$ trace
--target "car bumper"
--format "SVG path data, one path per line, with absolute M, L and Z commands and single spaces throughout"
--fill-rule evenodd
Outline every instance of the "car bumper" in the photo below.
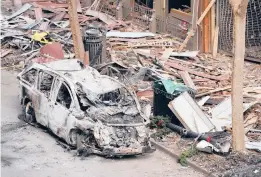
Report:
M 144 147 L 136 148 L 129 148 L 125 147 L 115 148 L 108 148 L 104 149 L 103 154 L 104 152 L 104 155 L 113 157 L 116 156 L 125 156 L 138 155 L 146 153 L 151 153 L 155 151 L 155 148 L 154 148 L 150 146 L 142 146 Z

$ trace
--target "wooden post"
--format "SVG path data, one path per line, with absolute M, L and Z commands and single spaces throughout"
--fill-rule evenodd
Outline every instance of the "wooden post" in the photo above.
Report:
M 210 27 L 211 35 L 211 45 L 210 45 L 212 49 L 212 52 L 213 54 L 214 40 L 216 27 L 215 22 L 215 15 L 216 17 L 215 9 L 215 5 L 213 5 L 211 9 L 211 29 Z
M 154 0 L 155 4 L 155 7 L 156 15 L 161 17 L 163 18 L 167 16 L 168 12 L 168 1 L 166 0 Z
M 199 50 L 199 45 L 198 47 L 199 39 L 199 33 L 197 22 L 199 11 L 199 0 L 194 0 L 190 2 L 193 3 L 192 8 L 193 6 L 192 11 L 192 29 L 195 29 L 195 34 L 193 38 L 193 42 L 192 47 L 193 50 Z
M 122 1 L 120 1 L 116 9 L 117 10 L 117 14 L 116 17 L 117 15 L 117 20 L 123 20 L 123 8 Z
M 135 0 L 123 0 L 121 1 L 124 8 L 123 9 L 123 19 L 126 20 L 131 20 L 132 18 L 132 13 L 134 8 L 135 2 Z
M 155 4 L 155 0 L 154 0 L 153 5 L 153 7 L 154 11 L 152 15 L 152 20 L 150 24 L 150 31 L 154 33 L 158 32 L 157 31 L 157 26 L 156 22 L 157 24 L 156 17 L 156 11 Z
M 219 27 L 217 26 L 214 31 L 214 35 L 212 45 L 213 43 L 212 50 L 212 54 L 215 59 L 217 55 L 218 45 L 218 41 L 219 31 Z
M 74 50 L 76 58 L 83 60 L 84 60 L 84 49 L 82 37 L 80 29 L 78 16 L 77 11 L 77 4 L 75 0 L 68 0 L 68 7 L 69 11 L 68 11 L 70 23 L 70 25 L 72 33 L 74 48 Z
M 233 41 L 234 51 L 234 59 L 232 77 L 232 134 L 232 138 L 233 148 L 235 151 L 244 152 L 245 150 L 245 140 L 243 118 L 243 70 L 244 66 L 245 44 L 245 40 L 246 18 L 246 14 L 247 10 L 248 0 L 229 0 L 232 7 L 233 12 L 234 24 L 234 37 Z
M 208 12 L 203 20 L 202 36 L 203 38 L 203 52 L 204 52 L 208 53 L 209 51 L 209 46 L 211 42 L 210 37 L 210 12 Z M 210 0 L 203 0 L 202 6 L 203 4 L 203 9 L 206 9 L 208 7 L 209 1 Z

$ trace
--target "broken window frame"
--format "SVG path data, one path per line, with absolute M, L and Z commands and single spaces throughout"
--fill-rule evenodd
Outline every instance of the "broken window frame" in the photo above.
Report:
M 51 72 L 46 71 L 44 70 L 40 70 L 39 72 L 38 70 L 38 74 L 37 89 L 38 91 L 47 98 L 50 99 L 52 96 L 53 91 L 53 87 L 56 76 Z M 43 73 L 51 75 L 53 78 L 51 86 L 50 92 L 48 96 L 44 93 L 42 92 L 40 88 L 42 79 Z
M 58 85 L 55 86 L 55 90 L 53 91 L 52 100 L 56 103 L 60 105 L 69 110 L 70 110 L 75 107 L 76 107 L 75 101 L 72 90 L 71 89 L 68 83 L 67 83 L 62 79 L 57 77 L 54 79 L 53 86 L 56 84 Z M 60 90 L 62 86 L 63 83 L 68 90 L 71 98 L 71 103 L 69 108 L 68 108 L 60 103 L 58 101 L 57 103 L 57 98 Z
M 21 81 L 22 81 L 26 84 L 31 87 L 35 87 L 37 84 L 38 79 L 39 71 L 37 68 L 31 68 L 29 69 L 24 73 L 21 75 Z M 27 73 L 31 71 L 32 70 L 36 70 L 36 73 L 34 83 L 32 84 L 25 79 L 24 78 L 24 77 Z

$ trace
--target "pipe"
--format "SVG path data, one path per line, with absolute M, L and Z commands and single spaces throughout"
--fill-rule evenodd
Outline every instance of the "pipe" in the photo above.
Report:
M 182 136 L 188 138 L 198 138 L 200 140 L 204 140 L 211 143 L 212 144 L 216 147 L 219 147 L 214 139 L 212 139 L 212 137 L 208 135 L 204 134 L 199 134 L 195 132 L 187 130 L 188 129 L 184 129 L 184 128 L 171 123 L 167 123 L 166 126 L 167 127 L 174 131 L 178 133 Z

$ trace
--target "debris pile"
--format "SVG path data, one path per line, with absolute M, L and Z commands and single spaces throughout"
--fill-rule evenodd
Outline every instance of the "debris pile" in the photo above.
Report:
M 135 92 L 141 104 L 141 111 L 147 119 L 151 118 L 152 126 L 158 128 L 164 126 L 163 132 L 157 134 L 161 136 L 171 131 L 165 130 L 165 126 L 178 133 L 183 137 L 195 139 L 193 143 L 198 150 L 210 153 L 214 152 L 224 154 L 230 152 L 231 140 L 231 125 L 232 121 L 231 114 L 231 73 L 232 63 L 231 58 L 222 53 L 215 58 L 208 54 L 202 54 L 197 51 L 179 51 L 182 41 L 167 34 L 156 34 L 146 31 L 135 25 L 130 21 L 121 21 L 101 11 L 101 1 L 96 1 L 89 7 L 82 8 L 78 0 L 78 15 L 83 35 L 87 26 L 93 23 L 100 23 L 106 31 L 106 62 L 94 66 L 101 74 L 110 76 L 122 82 L 131 90 Z M 59 49 L 51 54 L 52 58 L 74 58 L 72 36 L 69 26 L 68 5 L 64 3 L 31 1 L 32 3 L 23 4 L 22 8 L 7 16 L 2 16 L 1 22 L 2 60 L 2 66 L 10 66 L 17 65 L 21 61 L 26 62 L 39 55 L 50 57 L 50 51 L 47 45 L 55 45 L 54 41 L 60 44 Z M 244 121 L 246 137 L 246 148 L 260 152 L 261 126 L 261 65 L 254 63 L 246 62 L 244 68 L 244 87 L 243 91 L 244 97 Z M 105 94 L 99 101 L 112 107 L 117 101 Z M 17 56 L 11 61 L 9 57 L 11 52 Z M 122 101 L 128 102 L 128 98 L 126 94 Z M 110 121 L 119 123 L 116 118 Z M 80 98 L 84 105 L 84 96 Z M 104 119 L 106 119 L 106 110 L 104 110 Z M 169 121 L 162 117 L 169 117 Z M 164 140 L 171 140 L 171 136 Z M 63 50 L 62 54 L 57 52 Z M 96 112 L 101 110 L 92 110 Z M 113 95 L 118 93 L 110 93 Z M 181 138 L 173 138 L 176 140 Z
M 64 54 L 63 58 L 74 58 L 75 56 L 73 49 L 72 33 L 70 29 L 70 26 L 67 1 L 62 0 L 42 2 L 42 1 L 33 0 L 31 1 L 23 1 L 21 7 L 15 9 L 15 7 L 12 2 L 6 1 L 2 4 L 4 13 L 1 16 L 1 53 L 2 67 L 16 67 L 21 68 L 23 64 L 35 57 L 43 55 L 49 57 L 41 48 L 47 44 L 50 44 L 54 42 L 60 43 Z M 98 20 L 102 23 L 108 25 L 109 30 L 115 29 L 123 25 L 123 26 L 128 24 L 114 19 L 108 19 L 106 15 L 92 10 L 88 7 L 82 8 L 81 5 L 80 0 L 77 0 L 77 9 L 79 22 L 83 33 L 85 32 L 85 27 L 94 21 Z

